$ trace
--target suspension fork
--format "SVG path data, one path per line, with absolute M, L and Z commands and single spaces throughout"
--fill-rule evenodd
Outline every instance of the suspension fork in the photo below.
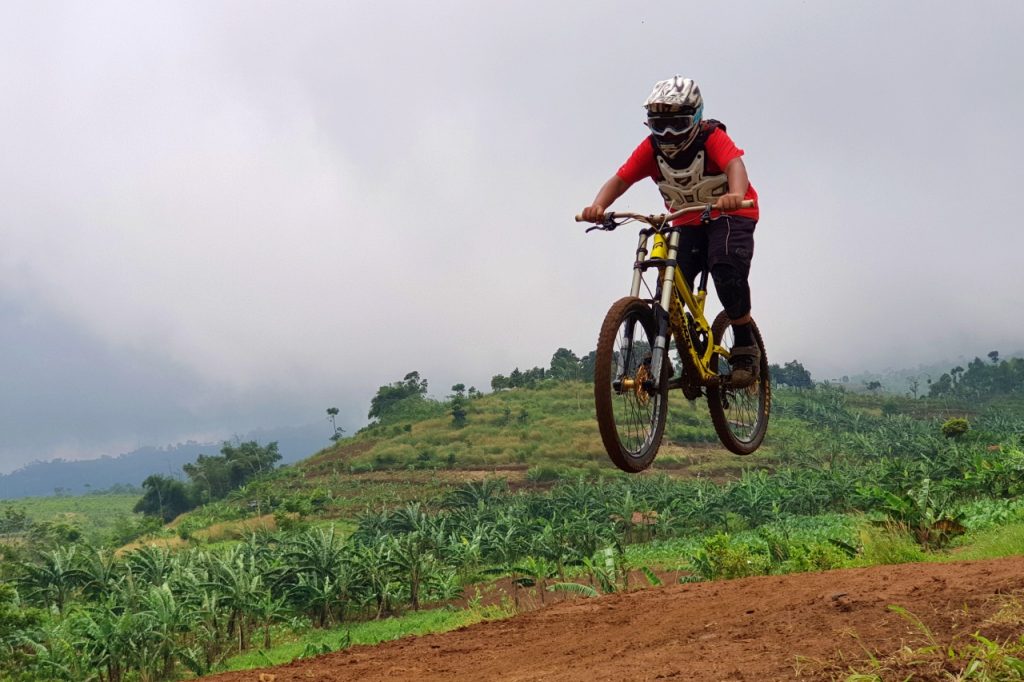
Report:
M 677 263 L 676 259 L 680 237 L 679 230 L 671 230 L 669 237 L 665 264 L 656 296 L 657 303 L 654 307 L 657 326 L 657 335 L 654 346 L 651 369 L 653 387 L 657 389 L 661 374 L 662 363 L 667 359 L 667 345 L 670 332 L 669 327 L 669 312 L 675 287 L 674 280 Z
M 634 265 L 634 270 L 630 292 L 631 297 L 639 297 L 642 281 L 643 263 L 647 258 L 648 250 L 647 246 L 648 236 L 641 231 L 638 243 Z M 625 373 L 626 367 L 630 366 L 631 359 L 619 354 L 616 370 L 616 377 L 621 378 Z M 633 353 L 633 334 L 634 328 L 631 324 L 627 329 L 624 340 L 629 352 Z

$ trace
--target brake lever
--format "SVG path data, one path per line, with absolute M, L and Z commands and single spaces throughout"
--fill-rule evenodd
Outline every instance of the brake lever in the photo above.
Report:
M 586 234 L 593 230 L 612 231 L 621 223 L 616 223 L 611 216 L 613 214 L 609 213 L 605 215 L 604 219 L 600 224 L 596 224 L 585 231 Z

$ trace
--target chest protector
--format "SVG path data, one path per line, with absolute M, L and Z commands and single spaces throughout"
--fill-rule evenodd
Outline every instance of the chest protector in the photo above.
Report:
M 710 176 L 707 171 L 705 143 L 715 129 L 727 130 L 725 125 L 713 119 L 701 123 L 701 130 L 688 147 L 680 152 L 673 158 L 668 158 L 660 152 L 653 138 L 649 138 L 653 147 L 661 178 L 656 182 L 668 208 L 673 211 L 686 207 L 714 203 L 718 197 L 728 192 L 727 175 L 723 172 Z

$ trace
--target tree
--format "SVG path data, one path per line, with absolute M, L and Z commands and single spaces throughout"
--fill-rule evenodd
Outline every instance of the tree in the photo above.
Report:
M 779 365 L 775 364 L 770 365 L 769 369 L 771 378 L 774 384 L 789 386 L 797 388 L 813 388 L 814 384 L 809 371 L 805 369 L 801 363 L 794 359 L 780 367 Z
M 911 396 L 915 399 L 918 397 L 919 389 L 920 386 L 918 378 L 915 378 L 910 381 L 909 386 L 909 391 Z
M 954 385 L 951 375 L 948 373 L 943 373 L 938 380 L 929 384 L 929 397 L 942 397 L 952 393 Z
M 145 479 L 142 484 L 144 491 L 143 496 L 132 510 L 146 515 L 159 517 L 165 523 L 169 522 L 179 515 L 195 507 L 194 496 L 187 486 L 182 482 L 166 476 L 155 474 Z
M 563 381 L 579 379 L 581 367 L 580 359 L 571 350 L 564 348 L 560 348 L 552 355 L 548 377 Z
M 450 404 L 452 419 L 452 424 L 457 428 L 461 428 L 465 426 L 467 413 L 466 408 L 466 399 L 460 394 L 455 394 L 451 399 Z
M 422 400 L 427 391 L 428 385 L 426 380 L 421 378 L 416 370 L 405 375 L 401 381 L 379 387 L 377 393 L 371 401 L 371 406 L 367 418 L 378 420 L 382 422 L 395 412 L 397 407 L 404 401 L 413 400 Z
M 326 410 L 332 429 L 332 434 L 329 439 L 333 441 L 338 441 L 342 436 L 344 429 L 336 425 L 336 418 L 339 413 L 339 409 L 336 407 L 331 407 Z
M 230 491 L 241 487 L 254 477 L 273 470 L 274 466 L 281 458 L 276 441 L 261 447 L 256 440 L 233 445 L 227 441 L 223 444 L 220 456 L 209 456 L 200 454 L 195 463 L 183 465 L 183 469 L 199 490 L 204 492 L 207 501 L 225 498 Z
M 580 360 L 580 379 L 588 383 L 593 382 L 593 378 L 596 361 L 596 350 L 593 350 Z

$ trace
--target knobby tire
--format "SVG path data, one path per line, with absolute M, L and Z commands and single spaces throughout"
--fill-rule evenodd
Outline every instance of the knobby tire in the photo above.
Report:
M 758 378 L 750 387 L 739 389 L 729 387 L 727 383 L 708 387 L 707 392 L 709 410 L 716 432 L 724 446 L 736 455 L 747 455 L 753 453 L 761 444 L 767 431 L 771 405 L 771 388 L 768 362 L 763 338 L 756 324 L 752 320 L 751 325 L 756 343 L 760 351 L 760 360 Z M 712 325 L 712 337 L 719 344 L 729 349 L 732 344 L 726 342 L 726 334 L 730 327 L 730 321 L 727 315 L 722 311 Z M 730 370 L 727 360 L 717 354 L 713 354 L 710 360 L 710 366 L 723 376 L 728 374 Z
M 649 368 L 657 332 L 657 323 L 650 303 L 635 297 L 625 297 L 615 302 L 608 311 L 599 335 L 596 353 L 594 376 L 595 403 L 600 434 L 607 453 L 615 465 L 626 472 L 635 473 L 650 467 L 661 444 L 667 418 L 668 375 L 671 364 L 665 350 L 657 389 L 650 391 L 635 387 L 628 390 L 615 386 L 615 382 L 643 375 L 645 362 Z M 634 330 L 632 342 L 628 342 L 625 331 L 630 328 Z M 618 377 L 621 358 L 625 374 Z

